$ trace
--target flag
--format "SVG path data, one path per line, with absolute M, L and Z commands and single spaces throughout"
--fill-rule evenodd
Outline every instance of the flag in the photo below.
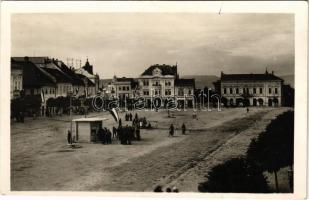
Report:
M 43 89 L 41 89 L 41 101 L 44 102 L 45 102 L 45 99 Z
M 117 123 L 119 121 L 119 117 L 117 111 L 116 112 L 115 108 L 110 109 L 109 111 Z

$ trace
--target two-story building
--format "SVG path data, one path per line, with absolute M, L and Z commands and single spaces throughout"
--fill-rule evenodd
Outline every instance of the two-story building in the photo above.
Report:
M 178 102 L 181 106 L 186 105 L 192 106 L 194 102 L 193 96 L 195 87 L 195 79 L 180 79 L 177 70 L 177 65 L 172 66 L 170 65 L 164 65 L 166 64 L 160 65 L 156 64 L 151 66 L 144 71 L 138 78 L 138 87 L 139 95 L 147 100 L 152 99 L 150 98 L 160 97 L 163 102 L 168 99 L 173 99 L 177 98 Z
M 19 63 L 13 62 L 11 65 L 11 75 L 10 86 L 11 84 L 10 91 L 10 95 L 11 99 L 13 99 L 19 97 L 21 92 L 23 88 L 23 66 Z
M 215 84 L 216 90 L 220 93 L 222 98 L 226 100 L 226 104 L 230 106 L 282 106 L 282 90 L 283 80 L 272 73 L 268 73 L 266 69 L 266 72 L 262 74 L 227 74 L 221 73 L 221 78 Z
M 165 98 L 174 97 L 175 93 L 175 79 L 178 78 L 177 70 L 177 66 L 164 65 L 160 65 L 156 64 L 151 66 L 142 73 L 138 78 L 139 94 L 140 96 L 145 98 L 149 98 L 152 96 L 159 96 L 163 98 Z
M 107 89 L 109 96 L 109 97 L 113 98 L 126 99 L 124 98 L 130 99 L 134 98 L 136 95 L 137 83 L 133 78 L 129 78 L 125 77 L 119 78 L 115 76 L 114 76 L 110 83 L 109 85 L 108 83 Z

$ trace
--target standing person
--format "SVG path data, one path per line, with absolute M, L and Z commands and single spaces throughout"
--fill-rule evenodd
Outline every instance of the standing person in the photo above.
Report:
M 72 135 L 70 130 L 68 130 L 67 136 L 67 140 L 68 144 L 72 144 Z
M 113 133 L 112 137 L 115 138 L 117 137 L 117 131 L 115 127 L 113 125 L 112 131 L 113 129 Z
M 247 106 L 247 110 L 246 108 L 247 114 L 249 112 L 249 108 Z
M 138 121 L 138 114 L 136 112 L 135 116 L 135 120 Z
M 186 129 L 186 127 L 184 123 L 182 125 L 182 134 L 185 135 Z
M 132 117 L 132 113 L 130 113 L 129 116 L 130 121 L 132 121 L 133 115 Z
M 117 135 L 119 140 L 122 145 L 123 143 L 122 144 L 123 139 L 123 128 L 120 126 L 119 126 L 117 131 Z
M 112 140 L 111 138 L 112 136 L 111 132 L 108 128 L 107 131 L 107 143 L 110 144 L 111 144 Z
M 122 126 L 122 122 L 120 117 L 118 124 L 119 124 L 119 128 L 120 127 Z
M 174 136 L 174 128 L 173 124 L 171 124 L 169 132 L 169 136 Z

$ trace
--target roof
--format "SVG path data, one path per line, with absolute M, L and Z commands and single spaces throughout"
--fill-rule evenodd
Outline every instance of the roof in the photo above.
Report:
M 175 79 L 175 86 L 190 86 L 195 87 L 195 79 Z
M 60 70 L 52 68 L 43 68 L 43 70 L 44 70 L 53 76 L 57 81 L 57 82 L 66 83 L 71 83 L 71 79 L 64 75 Z
M 89 118 L 82 118 L 74 119 L 71 121 L 76 122 L 87 122 L 100 121 L 104 121 L 109 120 L 107 118 L 95 117 L 91 117 Z
M 87 81 L 87 85 L 88 87 L 93 86 L 95 86 L 95 84 L 87 77 L 81 74 L 77 74 L 78 77 L 82 80 L 86 80 Z M 83 83 L 84 85 L 84 82 Z
M 116 81 L 119 82 L 132 82 L 133 80 L 133 78 L 129 78 L 124 77 L 120 78 L 116 78 Z
M 11 70 L 22 70 L 23 68 L 22 64 L 14 62 L 12 62 L 11 65 Z
M 30 57 L 24 56 L 26 57 L 13 57 L 11 58 L 15 61 L 25 61 L 27 59 L 33 63 L 38 64 L 42 64 L 46 62 L 46 60 L 48 60 L 50 59 L 46 56 L 34 57 Z
M 221 81 L 249 81 L 247 80 L 256 81 L 263 81 L 274 80 L 283 81 L 282 79 L 276 76 L 272 73 L 254 74 L 223 74 L 222 72 L 221 77 Z
M 54 64 L 58 66 L 59 69 L 69 77 L 71 78 L 73 85 L 84 85 L 84 83 L 82 79 L 77 76 L 73 70 L 74 69 L 71 69 L 61 61 L 56 60 L 55 59 Z
M 176 77 L 177 73 L 177 65 L 173 66 L 162 64 L 164 65 L 155 64 L 157 65 L 153 65 L 146 69 L 142 74 L 142 76 L 147 75 L 153 75 L 153 70 L 157 68 L 161 70 L 162 75 L 175 75 Z
M 23 72 L 23 84 L 25 88 L 29 87 L 30 88 L 38 88 L 44 86 L 55 86 L 56 82 L 56 80 L 46 72 L 43 70 L 42 70 L 31 62 L 27 61 L 16 61 L 12 60 L 11 65 L 18 65 L 22 66 Z

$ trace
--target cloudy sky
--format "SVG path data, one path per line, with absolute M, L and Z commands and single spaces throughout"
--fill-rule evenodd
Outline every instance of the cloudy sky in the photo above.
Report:
M 57 58 L 66 62 L 66 58 L 81 59 L 83 64 L 87 57 L 97 73 L 103 78 L 109 78 L 115 75 L 120 76 L 135 77 L 141 74 L 145 68 L 153 64 L 173 64 L 177 62 L 180 75 L 215 75 L 219 76 L 221 71 L 228 73 L 263 73 L 266 67 L 279 75 L 294 74 L 294 16 L 286 14 L 215 14 L 151 13 L 119 13 L 75 14 L 16 14 L 12 16 L 12 56 L 47 56 Z

